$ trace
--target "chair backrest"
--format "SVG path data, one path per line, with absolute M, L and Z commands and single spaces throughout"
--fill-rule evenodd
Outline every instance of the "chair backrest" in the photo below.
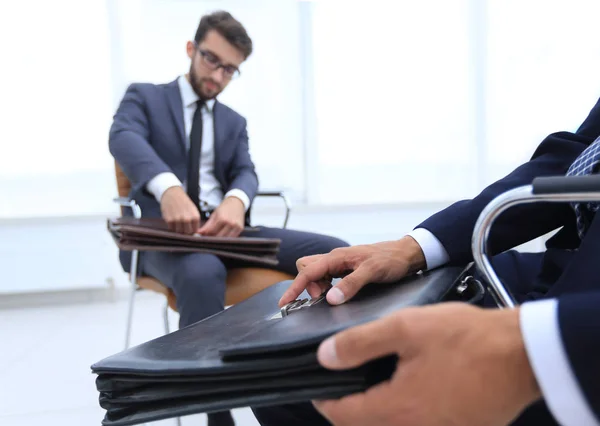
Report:
M 116 178 L 118 193 L 119 197 L 125 197 L 125 198 L 129 197 L 129 193 L 131 189 L 131 184 L 127 177 L 115 160 L 115 168 Z

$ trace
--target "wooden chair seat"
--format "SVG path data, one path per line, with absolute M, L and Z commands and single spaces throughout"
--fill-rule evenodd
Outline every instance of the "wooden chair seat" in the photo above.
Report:
M 227 306 L 234 305 L 248 298 L 270 286 L 282 281 L 294 279 L 292 275 L 286 273 L 264 268 L 245 267 L 231 269 L 228 273 L 226 282 L 225 305 Z M 137 278 L 137 284 L 141 288 L 163 294 L 167 299 L 169 307 L 177 312 L 176 297 L 172 290 L 155 278 L 147 276 L 143 276 Z

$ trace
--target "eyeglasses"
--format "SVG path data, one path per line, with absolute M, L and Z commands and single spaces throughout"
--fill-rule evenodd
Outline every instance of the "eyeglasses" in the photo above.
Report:
M 201 49 L 196 42 L 195 44 L 196 48 L 200 54 L 202 59 L 202 63 L 210 69 L 214 71 L 220 68 L 222 68 L 224 72 L 224 76 L 228 79 L 237 78 L 240 74 L 240 70 L 236 66 L 232 65 L 226 65 L 222 64 L 220 60 L 216 55 L 209 51 Z

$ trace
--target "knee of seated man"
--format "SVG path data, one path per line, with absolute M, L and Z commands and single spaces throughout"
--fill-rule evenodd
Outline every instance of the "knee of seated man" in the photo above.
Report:
M 199 290 L 203 287 L 203 283 L 214 286 L 215 283 L 221 281 L 225 283 L 227 271 L 223 263 L 218 257 L 211 254 L 191 253 L 183 256 L 178 263 L 175 273 L 177 281 L 183 285 L 189 286 L 190 285 Z
M 315 245 L 315 254 L 324 254 L 328 253 L 337 248 L 348 247 L 350 244 L 343 240 L 336 237 L 329 236 L 325 236 L 319 240 Z
M 346 247 L 350 246 L 347 242 L 335 237 L 323 235 L 316 235 L 318 236 L 311 235 L 311 237 L 297 243 L 293 248 L 295 255 L 302 257 L 328 253 L 337 248 Z

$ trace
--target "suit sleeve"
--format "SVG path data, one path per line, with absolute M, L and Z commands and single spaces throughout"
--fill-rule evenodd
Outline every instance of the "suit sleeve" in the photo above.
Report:
M 152 179 L 162 173 L 171 173 L 170 169 L 154 150 L 149 141 L 149 125 L 145 107 L 145 103 L 140 84 L 132 84 L 128 88 L 116 112 L 109 134 L 109 150 L 132 184 L 133 193 L 145 188 L 147 183 Z
M 247 196 L 249 201 L 252 202 L 258 190 L 258 178 L 256 173 L 254 164 L 250 156 L 246 120 L 242 118 L 242 125 L 237 137 L 236 149 L 232 161 L 227 170 L 228 176 L 228 181 L 232 183 L 227 189 L 228 193 L 236 189 L 243 191 Z
M 544 176 L 564 175 L 573 161 L 600 133 L 600 100 L 576 133 L 560 132 L 549 135 L 538 147 L 530 160 L 502 179 L 487 187 L 474 199 L 460 201 L 430 217 L 417 227 L 429 230 L 440 242 L 446 250 L 451 264 L 463 264 L 472 260 L 471 245 L 471 238 L 476 221 L 486 205 L 500 194 L 520 186 L 531 184 L 534 178 Z M 533 239 L 564 225 L 575 221 L 573 212 L 567 203 L 533 203 L 509 209 L 498 218 L 490 232 L 489 243 L 491 253 L 495 254 L 511 248 Z

